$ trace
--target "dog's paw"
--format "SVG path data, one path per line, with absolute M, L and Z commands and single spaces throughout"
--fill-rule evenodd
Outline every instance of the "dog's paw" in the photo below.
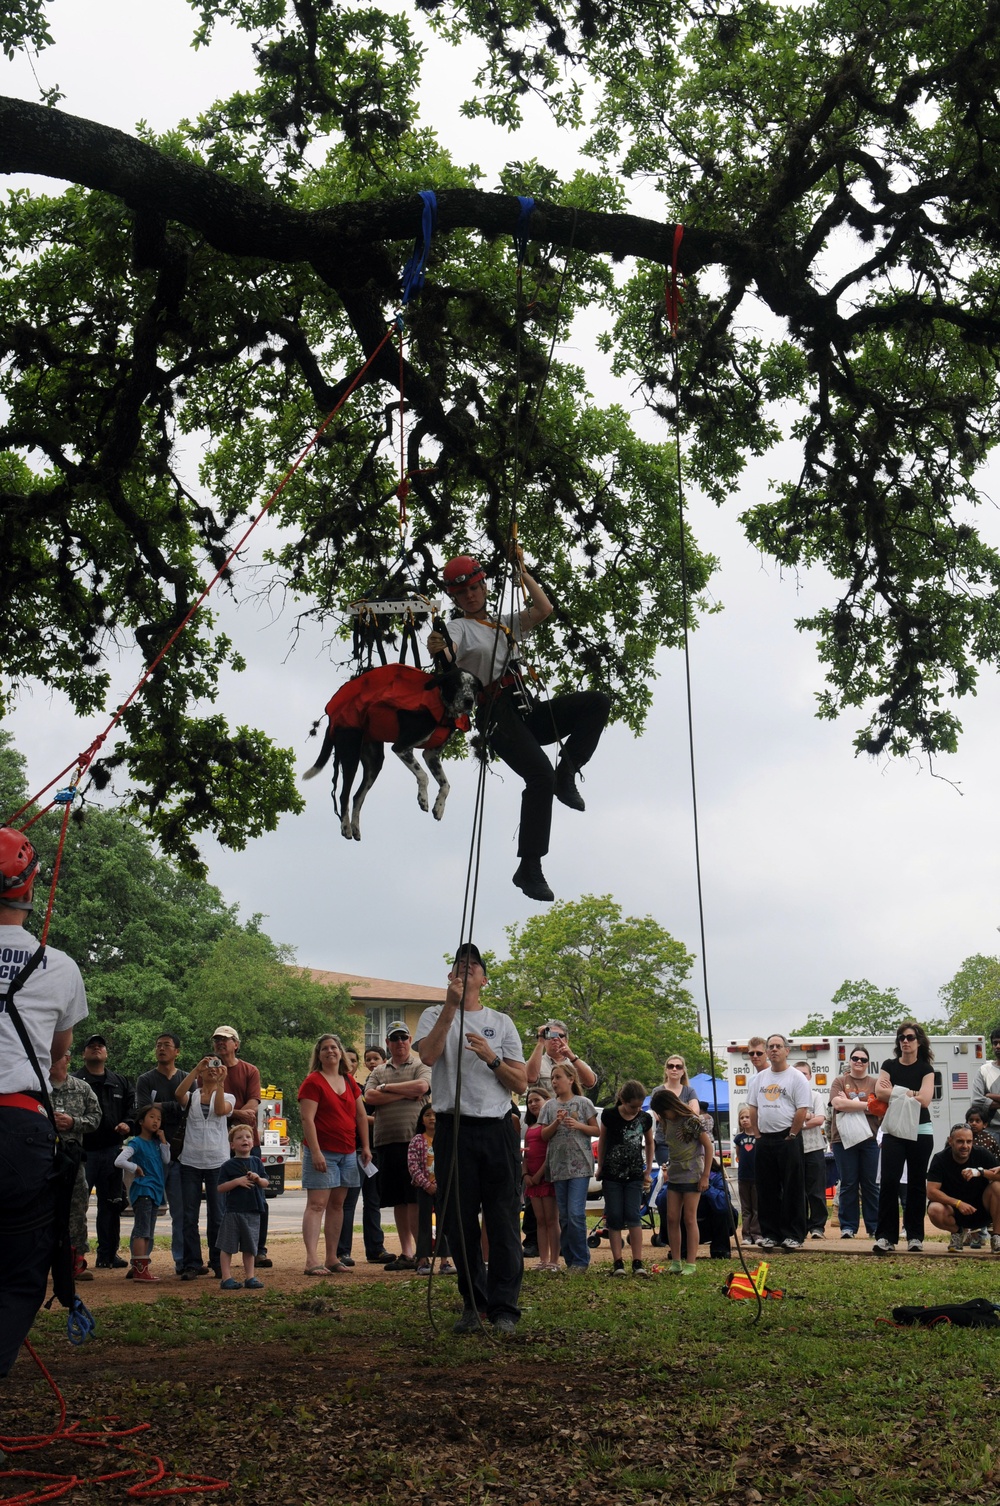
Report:
M 361 841 L 361 834 L 359 825 L 356 823 L 351 827 L 350 836 L 356 841 Z

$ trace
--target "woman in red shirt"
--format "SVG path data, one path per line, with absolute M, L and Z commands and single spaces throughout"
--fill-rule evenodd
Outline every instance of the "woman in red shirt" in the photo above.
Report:
M 349 1187 L 360 1185 L 360 1167 L 370 1163 L 368 1123 L 360 1088 L 348 1071 L 342 1044 L 335 1034 L 322 1035 L 313 1048 L 309 1073 L 298 1092 L 303 1131 L 302 1185 L 308 1196 L 303 1218 L 303 1237 L 306 1248 L 306 1275 L 319 1276 L 348 1271 L 336 1255 L 342 1225 L 344 1201 Z M 324 1236 L 326 1264 L 319 1262 L 318 1245 L 321 1228 Z

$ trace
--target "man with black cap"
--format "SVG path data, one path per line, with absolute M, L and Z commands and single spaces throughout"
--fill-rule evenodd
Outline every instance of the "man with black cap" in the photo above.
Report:
M 85 1165 L 89 1191 L 97 1193 L 97 1257 L 95 1263 L 97 1268 L 125 1268 L 129 1263 L 119 1255 L 121 1215 L 125 1203 L 123 1173 L 115 1164 L 123 1142 L 133 1131 L 130 1121 L 134 1111 L 133 1089 L 127 1078 L 107 1068 L 108 1048 L 104 1036 L 95 1033 L 85 1040 L 83 1048 L 84 1067 L 73 1074 L 93 1090 L 101 1106 L 101 1120 L 96 1129 L 84 1136 Z
M 511 1095 L 525 1092 L 526 1072 L 520 1038 L 511 1018 L 482 1004 L 481 994 L 487 975 L 477 946 L 465 942 L 457 954 L 444 1004 L 423 1010 L 415 1032 L 414 1047 L 432 1071 L 432 1098 L 436 1112 L 435 1170 L 443 1202 L 443 1221 L 464 1302 L 464 1310 L 453 1330 L 459 1334 L 475 1333 L 488 1319 L 498 1337 L 514 1333 L 520 1313 L 518 1302 L 523 1275 L 523 1260 L 518 1227 L 521 1181 L 518 1149 L 510 1128 Z M 489 1241 L 489 1267 L 484 1267 L 479 1224 L 480 1211 Z
M 412 1052 L 410 1030 L 404 1021 L 396 1020 L 388 1025 L 386 1039 L 389 1059 L 370 1073 L 364 1088 L 364 1105 L 374 1116 L 374 1148 L 377 1152 L 380 1204 L 384 1207 L 392 1206 L 401 1250 L 400 1256 L 384 1265 L 385 1271 L 415 1271 L 418 1216 L 417 1191 L 411 1180 L 408 1164 L 408 1147 L 415 1133 L 420 1110 L 428 1100 L 431 1088 L 431 1069 Z

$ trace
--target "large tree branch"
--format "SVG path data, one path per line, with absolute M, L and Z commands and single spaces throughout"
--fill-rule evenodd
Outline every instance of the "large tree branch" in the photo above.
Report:
M 21 100 L 0 96 L 0 172 L 36 174 L 66 180 L 113 195 L 134 209 L 157 213 L 194 229 L 221 252 L 287 263 L 311 261 L 327 282 L 339 290 L 369 286 L 382 269 L 372 259 L 372 243 L 406 240 L 419 234 L 423 205 L 418 195 L 382 202 L 365 201 L 309 212 L 247 189 L 191 161 L 166 154 L 114 128 Z M 538 201 L 528 227 L 529 238 L 580 251 L 620 258 L 637 257 L 669 266 L 673 259 L 674 225 L 625 214 L 599 213 Z M 517 198 L 470 189 L 446 189 L 437 193 L 439 233 L 467 227 L 491 236 L 513 233 L 521 210 Z M 727 232 L 708 233 L 686 228 L 680 252 L 680 269 L 688 274 L 707 262 L 731 260 L 740 251 L 736 238 Z

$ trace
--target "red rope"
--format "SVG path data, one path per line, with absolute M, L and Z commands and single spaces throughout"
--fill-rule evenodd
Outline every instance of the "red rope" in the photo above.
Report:
M 39 1488 L 33 1487 L 0 1497 L 0 1506 L 37 1506 L 60 1498 L 79 1486 L 131 1480 L 125 1494 L 132 1499 L 156 1498 L 230 1489 L 229 1482 L 216 1477 L 193 1474 L 171 1475 L 163 1459 L 153 1454 L 151 1461 L 143 1458 L 126 1441 L 150 1430 L 150 1424 L 143 1423 L 127 1428 L 113 1427 L 119 1419 L 113 1416 L 90 1419 L 90 1427 L 85 1428 L 79 1420 L 66 1425 L 66 1404 L 57 1384 L 33 1346 L 26 1340 L 25 1345 L 59 1404 L 59 1423 L 49 1434 L 17 1436 L 0 1435 L 0 1451 L 7 1455 L 26 1453 L 49 1446 L 55 1442 L 72 1443 L 133 1459 L 134 1463 L 90 1477 L 74 1473 L 67 1474 L 23 1469 L 0 1470 L 0 1481 L 47 1482 Z M 179 1483 L 152 1488 L 172 1479 Z
M 182 620 L 155 657 L 147 666 L 133 690 L 117 710 L 106 728 L 74 761 L 69 764 L 33 797 L 24 803 L 6 824 L 11 825 L 74 768 L 78 769 L 77 782 L 87 769 L 108 736 L 118 724 L 125 712 L 142 691 L 155 671 L 194 617 L 214 587 L 243 547 L 256 527 L 264 518 L 360 381 L 392 336 L 393 330 L 389 327 L 379 344 L 351 380 L 337 403 L 321 424 L 272 492 L 269 498 Z

